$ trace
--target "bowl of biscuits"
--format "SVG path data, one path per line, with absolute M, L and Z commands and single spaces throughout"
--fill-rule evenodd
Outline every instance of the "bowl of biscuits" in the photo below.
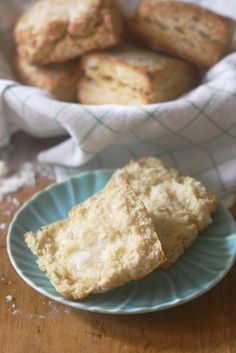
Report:
M 103 105 L 107 104 L 140 105 L 157 103 L 174 100 L 195 88 L 200 82 L 200 69 L 208 69 L 217 63 L 229 48 L 235 21 L 193 4 L 186 3 L 179 1 L 142 0 L 131 17 L 125 17 L 115 0 L 49 0 L 42 0 L 37 2 L 18 19 L 14 29 L 14 37 L 17 53 L 14 65 L 16 74 L 21 83 L 49 90 L 58 100 L 78 102 L 82 104 Z
M 198 150 L 202 155 L 202 170 L 206 170 L 213 159 L 212 154 L 211 138 L 220 137 L 221 132 L 227 139 L 229 127 L 223 128 L 226 117 L 229 122 L 235 120 L 232 114 L 234 107 L 236 54 L 232 50 L 233 36 L 235 24 L 234 20 L 193 3 L 179 1 L 157 0 L 148 1 L 82 0 L 42 0 L 31 3 L 27 0 L 21 2 L 10 0 L 10 4 L 0 5 L 4 8 L 0 13 L 3 27 L 1 33 L 3 61 L 10 66 L 10 74 L 6 75 L 6 69 L 2 69 L 7 80 L 0 80 L 4 105 L 3 136 L 8 135 L 12 125 L 38 137 L 49 137 L 68 134 L 69 138 L 65 142 L 39 155 L 40 161 L 74 167 L 85 164 L 107 148 L 120 143 L 122 149 L 127 144 L 132 151 L 126 160 L 145 154 L 149 155 L 174 154 L 181 150 Z M 227 140 L 223 145 L 225 155 L 231 154 Z M 0 73 L 3 66 L 0 56 Z M 142 143 L 142 151 L 137 154 L 137 149 L 141 149 Z M 214 160 L 213 167 L 218 163 Z

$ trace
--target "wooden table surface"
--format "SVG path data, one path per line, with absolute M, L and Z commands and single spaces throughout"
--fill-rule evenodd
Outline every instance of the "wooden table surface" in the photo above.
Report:
M 7 255 L 6 246 L 6 229 L 0 229 L 0 352 L 5 353 L 116 353 L 155 353 L 159 352 L 174 353 L 236 353 L 236 264 L 230 271 L 224 279 L 214 288 L 197 299 L 178 307 L 150 314 L 117 316 L 92 313 L 75 310 L 52 301 L 38 293 L 20 279 L 11 265 Z M 0 203 L 0 223 L 9 223 L 17 207 L 8 201 Z M 42 189 L 49 181 L 41 178 L 35 187 L 25 187 L 15 195 L 22 202 L 37 190 Z M 236 219 L 236 205 L 231 210 Z

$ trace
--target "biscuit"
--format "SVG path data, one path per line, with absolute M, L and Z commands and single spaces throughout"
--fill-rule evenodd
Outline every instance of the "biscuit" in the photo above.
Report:
M 174 99 L 183 94 L 195 86 L 199 80 L 199 74 L 197 69 L 190 64 L 178 59 L 172 58 L 143 49 L 131 46 L 122 46 L 122 47 L 103 52 L 95 52 L 87 54 L 80 61 L 81 75 L 78 86 L 78 97 L 81 103 L 90 104 L 111 104 L 138 105 L 165 101 Z
M 14 33 L 18 49 L 19 54 L 32 64 L 46 64 L 66 61 L 74 58 L 92 50 L 105 48 L 113 46 L 121 42 L 122 38 L 123 26 L 121 16 L 113 1 L 109 0 L 42 0 L 35 3 L 19 20 L 16 25 Z
M 15 60 L 15 71 L 17 76 L 21 82 L 27 85 L 33 86 L 44 89 L 52 93 L 57 99 L 67 101 L 76 101 L 77 91 L 77 86 L 79 73 L 78 60 L 69 61 L 64 63 L 58 64 L 52 64 L 44 66 L 38 66 L 30 64 L 23 58 L 18 55 Z
M 208 193 L 205 188 L 200 182 L 189 176 L 182 176 L 176 169 L 168 168 L 158 159 L 152 157 L 149 157 L 129 162 L 125 167 L 115 173 L 111 180 L 123 178 L 127 180 L 136 193 L 137 197 L 142 200 L 153 220 L 167 260 L 162 267 L 167 267 L 174 263 L 193 242 L 196 238 L 199 232 L 208 226 L 212 221 L 211 214 L 215 211 L 216 205 L 216 199 L 214 195 Z
M 156 45 L 160 48 L 178 56 L 192 63 L 203 67 L 208 68 L 215 64 L 222 56 L 229 46 L 233 31 L 234 25 L 234 21 L 226 17 L 217 14 L 194 4 L 191 4 L 180 1 L 156 0 L 142 0 L 137 9 L 134 17 L 128 20 L 128 25 L 129 31 L 149 45 Z
M 138 200 L 134 192 L 125 181 L 109 183 L 104 189 L 77 206 L 75 214 L 71 213 L 69 218 L 46 226 L 36 233 L 29 232 L 25 234 L 25 240 L 28 246 L 38 258 L 39 268 L 46 273 L 56 290 L 64 296 L 76 299 L 81 299 L 92 293 L 100 293 L 124 284 L 130 280 L 142 278 L 161 264 L 165 259 L 158 237 L 155 231 L 153 222 L 142 201 Z

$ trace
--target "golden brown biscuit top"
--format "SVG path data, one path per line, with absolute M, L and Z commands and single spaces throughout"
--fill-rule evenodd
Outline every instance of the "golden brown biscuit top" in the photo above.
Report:
M 34 4 L 34 5 L 19 21 L 17 25 L 17 30 L 19 31 L 30 28 L 39 34 L 39 29 L 49 34 L 49 40 L 55 40 L 61 37 L 66 30 L 72 36 L 83 36 L 88 34 L 88 30 L 94 26 L 94 21 L 98 20 L 96 15 L 99 7 L 104 4 L 109 4 L 111 1 L 95 0 L 43 0 Z
M 124 45 L 117 48 L 108 50 L 110 51 L 96 52 L 85 55 L 86 65 L 89 66 L 97 65 L 97 59 L 107 59 L 127 64 L 130 64 L 130 66 L 139 68 L 141 67 L 147 69 L 149 71 L 161 69 L 170 63 L 175 62 L 179 62 L 178 58 L 169 57 L 163 54 L 153 52 L 133 46 L 129 45 Z

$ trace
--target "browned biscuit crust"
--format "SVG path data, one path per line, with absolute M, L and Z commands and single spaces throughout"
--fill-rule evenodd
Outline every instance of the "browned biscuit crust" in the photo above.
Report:
M 44 64 L 61 62 L 72 59 L 85 53 L 91 50 L 106 48 L 116 45 L 122 41 L 122 36 L 123 28 L 121 16 L 113 1 L 109 0 L 85 0 L 81 1 L 73 0 L 42 0 L 34 4 L 33 7 L 22 16 L 17 23 L 14 32 L 19 54 L 33 64 Z
M 231 38 L 235 23 L 230 19 L 212 12 L 199 6 L 179 1 L 157 0 L 142 0 L 138 8 L 134 17 L 128 21 L 128 27 L 131 33 L 149 45 L 155 45 L 190 62 L 208 69 L 220 59 L 227 49 L 230 43 Z
M 135 47 L 128 46 L 124 46 L 119 48 L 104 52 L 96 52 L 85 55 L 82 59 L 80 65 L 81 71 L 81 75 L 78 86 L 78 96 L 81 103 L 90 104 L 113 104 L 136 105 L 166 101 L 174 99 L 185 93 L 194 87 L 199 81 L 199 72 L 194 66 L 181 60 Z
M 57 64 L 52 64 L 44 66 L 36 66 L 28 63 L 23 57 L 17 56 L 15 59 L 15 71 L 17 76 L 21 82 L 27 85 L 33 86 L 44 89 L 52 93 L 57 99 L 67 101 L 76 101 L 77 84 L 79 76 L 79 69 L 78 60 L 69 61 L 65 63 Z

